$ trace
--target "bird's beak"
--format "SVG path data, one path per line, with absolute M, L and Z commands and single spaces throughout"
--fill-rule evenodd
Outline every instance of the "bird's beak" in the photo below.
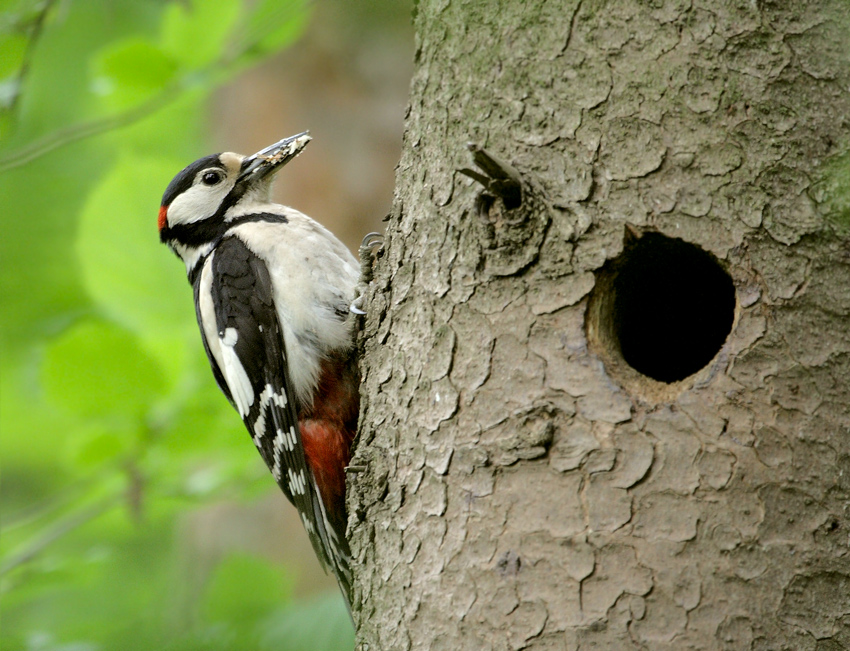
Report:
M 308 131 L 283 139 L 242 160 L 240 175 L 237 182 L 245 182 L 252 184 L 264 178 L 272 172 L 278 170 L 300 153 L 311 139 Z

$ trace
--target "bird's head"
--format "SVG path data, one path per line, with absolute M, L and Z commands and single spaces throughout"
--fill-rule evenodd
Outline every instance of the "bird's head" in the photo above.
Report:
M 189 257 L 196 257 L 198 250 L 206 244 L 213 242 L 225 232 L 236 218 L 250 211 L 253 206 L 268 203 L 271 184 L 276 172 L 297 155 L 312 138 L 305 132 L 284 139 L 249 156 L 228 152 L 206 156 L 192 163 L 176 175 L 165 190 L 159 211 L 158 224 L 161 241 L 169 245 L 189 265 Z

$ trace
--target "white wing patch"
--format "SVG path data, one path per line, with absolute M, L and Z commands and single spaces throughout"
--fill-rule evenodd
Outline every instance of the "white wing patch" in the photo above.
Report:
M 305 513 L 301 512 L 300 514 L 305 528 L 310 534 L 315 534 L 315 529 L 312 523 Z
M 238 340 L 238 333 L 236 329 L 232 327 L 225 329 L 224 336 L 220 338 L 222 339 L 222 344 L 227 346 L 234 347 Z
M 303 468 L 296 473 L 291 470 L 293 469 L 288 469 L 288 483 L 290 492 L 294 495 L 296 494 L 301 495 L 305 494 L 306 488 L 306 480 Z
M 235 328 L 228 328 L 220 337 L 216 324 L 215 311 L 212 298 L 212 261 L 215 254 L 211 252 L 202 270 L 199 291 L 199 312 L 201 325 L 209 349 L 224 378 L 240 416 L 244 418 L 254 400 L 253 388 L 245 370 L 233 347 L 238 340 L 238 333 Z
M 263 391 L 260 395 L 259 411 L 254 426 L 254 437 L 255 444 L 260 445 L 260 439 L 265 435 L 266 421 L 266 412 L 272 402 L 279 407 L 284 408 L 287 403 L 287 399 L 285 391 L 281 387 L 280 392 L 276 393 L 273 386 L 267 383 Z
M 274 450 L 279 453 L 284 449 L 290 452 L 294 450 L 296 443 L 296 435 L 294 426 L 290 426 L 289 430 L 285 432 L 280 429 L 277 429 L 276 436 L 274 442 Z
M 220 338 L 222 361 L 222 372 L 226 380 L 240 417 L 245 417 L 254 401 L 254 395 L 252 385 L 245 370 L 234 349 L 238 336 L 236 329 L 231 327 L 226 329 L 224 336 Z
M 281 458 L 282 442 L 285 436 L 279 428 L 276 431 L 276 435 L 273 442 L 274 456 L 274 461 L 272 469 L 272 473 L 276 481 L 280 482 L 281 476 Z
M 282 451 L 285 449 L 290 452 L 294 450 L 296 443 L 296 436 L 294 426 L 290 426 L 289 430 L 285 432 L 278 428 L 273 442 L 274 456 L 274 461 L 272 469 L 272 474 L 278 482 L 281 478 L 281 467 Z M 255 437 L 255 441 L 259 446 L 259 437 Z

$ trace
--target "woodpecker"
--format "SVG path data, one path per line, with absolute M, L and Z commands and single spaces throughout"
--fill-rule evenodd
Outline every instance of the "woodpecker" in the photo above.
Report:
M 355 349 L 358 282 L 361 270 L 357 260 L 333 234 L 307 215 L 269 200 L 274 174 L 302 151 L 311 138 L 306 132 L 282 140 L 248 157 L 228 152 L 202 157 L 176 175 L 163 194 L 158 221 L 160 237 L 185 264 L 194 299 L 202 341 L 218 385 L 239 414 L 262 457 L 284 494 L 298 511 L 318 558 L 336 577 L 350 611 L 351 587 L 350 553 L 345 534 L 345 472 L 356 430 L 359 406 L 359 377 Z

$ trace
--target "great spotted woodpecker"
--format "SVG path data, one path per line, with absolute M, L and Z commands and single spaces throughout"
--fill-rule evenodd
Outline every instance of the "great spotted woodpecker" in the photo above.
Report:
M 285 495 L 297 508 L 319 560 L 335 574 L 350 610 L 351 591 L 350 551 L 346 540 L 345 473 L 356 428 L 359 405 L 359 376 L 355 351 L 355 306 L 360 270 L 357 260 L 333 234 L 305 214 L 270 201 L 270 189 L 274 174 L 299 153 L 311 139 L 305 132 L 278 142 L 249 157 L 229 152 L 207 156 L 186 167 L 170 182 L 163 196 L 158 219 L 160 238 L 184 261 L 191 286 L 202 340 L 218 385 L 242 418 L 258 450 Z M 366 237 L 361 257 L 374 242 Z

